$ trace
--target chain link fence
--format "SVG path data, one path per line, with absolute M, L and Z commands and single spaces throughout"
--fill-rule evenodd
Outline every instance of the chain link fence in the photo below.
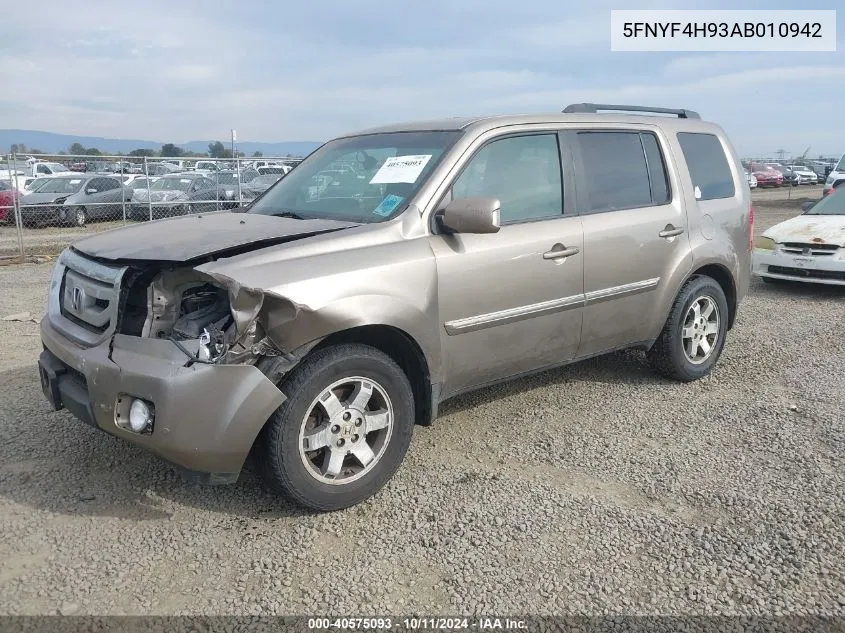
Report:
M 0 257 L 7 259 L 55 255 L 70 243 L 93 233 L 130 224 L 177 216 L 228 210 L 246 205 L 288 173 L 301 159 L 275 157 L 220 159 L 189 157 L 142 157 L 39 154 L 35 157 L 11 154 L 0 164 Z

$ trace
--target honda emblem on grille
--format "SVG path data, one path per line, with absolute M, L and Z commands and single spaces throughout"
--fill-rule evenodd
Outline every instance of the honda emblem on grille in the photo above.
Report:
M 71 304 L 72 308 L 75 312 L 79 312 L 82 308 L 85 297 L 85 290 L 79 287 L 74 286 L 71 291 Z
M 803 248 L 802 250 L 802 254 L 805 255 L 810 255 L 811 251 L 811 249 L 809 248 Z

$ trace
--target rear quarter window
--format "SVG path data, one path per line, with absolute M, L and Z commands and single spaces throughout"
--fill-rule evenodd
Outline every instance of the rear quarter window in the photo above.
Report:
M 680 132 L 677 137 L 685 158 L 693 185 L 698 188 L 701 193 L 699 200 L 710 200 L 734 197 L 736 190 L 728 160 L 723 147 L 718 137 L 712 134 Z

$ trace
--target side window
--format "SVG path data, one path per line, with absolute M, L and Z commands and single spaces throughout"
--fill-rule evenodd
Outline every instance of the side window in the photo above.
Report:
M 678 133 L 677 137 L 688 166 L 693 185 L 701 191 L 700 200 L 708 200 L 733 197 L 735 193 L 735 187 L 728 161 L 721 143 L 715 135 L 700 133 Z
M 105 178 L 101 180 L 102 186 L 101 191 L 111 190 L 119 188 L 121 186 L 120 182 L 114 179 L 110 178 Z
M 559 217 L 563 212 L 561 166 L 557 134 L 543 134 L 509 137 L 493 141 L 482 147 L 469 162 L 453 184 L 452 191 L 453 199 L 469 197 L 491 197 L 500 199 L 501 205 L 500 219 L 502 224 L 514 223 L 537 219 Z
M 578 141 L 588 202 L 586 212 L 602 212 L 649 206 L 662 202 L 652 202 L 649 166 L 646 161 L 646 151 L 639 132 L 578 132 Z M 663 203 L 669 190 L 663 174 L 663 186 L 667 190 L 663 195 Z M 662 168 L 662 159 L 658 163 Z
M 94 178 L 89 181 L 85 186 L 86 191 L 90 189 L 95 189 L 99 192 L 104 191 L 103 180 L 105 179 L 99 178 Z
M 51 173 L 49 169 L 44 165 L 40 164 L 36 166 L 36 173 L 43 174 L 49 174 Z

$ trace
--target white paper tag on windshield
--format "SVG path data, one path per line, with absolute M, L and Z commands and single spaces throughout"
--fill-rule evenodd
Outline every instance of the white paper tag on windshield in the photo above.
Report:
M 81 181 L 81 179 L 71 179 L 70 182 L 70 184 L 79 184 Z
M 433 155 L 409 155 L 407 156 L 398 156 L 387 158 L 384 163 L 369 182 L 372 184 L 414 183 Z

